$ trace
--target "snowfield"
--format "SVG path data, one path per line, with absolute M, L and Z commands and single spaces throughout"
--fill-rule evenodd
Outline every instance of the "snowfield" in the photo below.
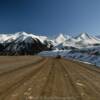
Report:
M 79 52 L 74 52 L 71 50 L 55 50 L 51 51 L 44 51 L 38 54 L 39 55 L 44 56 L 57 57 L 55 56 L 60 55 L 65 58 L 68 59 L 80 61 L 84 63 L 96 65 L 96 66 L 100 67 L 100 54 L 99 56 L 95 55 L 92 55 Z
M 62 34 L 61 34 L 54 40 L 53 41 L 57 44 L 54 46 L 54 50 L 50 51 L 44 51 L 40 53 L 39 54 L 39 55 L 46 56 L 51 56 L 56 57 L 57 55 L 61 55 L 63 57 L 67 59 L 70 59 L 80 61 L 86 63 L 95 65 L 100 67 L 100 38 L 93 36 L 89 35 L 91 34 L 84 33 L 82 33 L 76 37 L 66 36 L 65 36 Z

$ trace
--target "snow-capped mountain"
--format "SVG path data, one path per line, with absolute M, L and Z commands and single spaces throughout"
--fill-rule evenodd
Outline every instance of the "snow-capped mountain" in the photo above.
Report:
M 100 44 L 100 39 L 94 36 L 92 36 L 86 33 L 82 33 L 77 37 L 76 38 L 79 44 L 81 41 L 82 44 L 89 45 L 90 44 L 91 45 L 96 44 Z
M 83 48 L 92 46 L 96 45 L 100 45 L 100 39 L 94 36 L 92 36 L 86 33 L 81 33 L 79 36 L 75 37 L 74 38 L 70 36 L 64 37 L 64 35 L 62 34 L 58 36 L 59 37 L 55 39 L 56 43 L 55 49 L 56 48 L 60 48 L 58 49 L 67 48 L 71 48 L 69 47 L 76 48 Z
M 58 44 L 63 43 L 66 39 L 62 33 L 60 34 L 59 35 L 55 40 L 56 43 Z
M 50 49 L 50 45 L 47 41 L 46 43 L 47 39 L 47 37 L 43 36 L 39 36 L 31 34 L 29 34 L 25 32 L 18 32 L 14 34 L 1 34 L 0 37 L 0 54 L 9 55 L 20 55 L 18 54 L 22 55 L 29 54 L 34 54 L 41 51 Z
M 74 49 L 87 48 L 95 46 L 100 46 L 100 39 L 94 36 L 92 36 L 86 33 L 82 33 L 78 36 L 73 38 L 73 37 L 67 35 L 63 35 L 62 33 L 56 38 L 51 40 L 49 39 L 45 36 L 38 36 L 31 33 L 30 34 L 25 32 L 18 32 L 14 34 L 0 34 L 0 54 L 8 54 L 12 55 L 19 54 L 34 54 L 34 53 L 46 50 L 57 49 Z
M 35 39 L 35 38 L 40 40 L 42 43 L 46 40 L 47 40 L 47 37 L 45 36 L 37 36 L 33 34 L 25 33 L 27 32 L 18 32 L 14 34 L 0 34 L 0 43 L 2 43 L 9 40 L 9 42 L 10 42 L 17 39 L 17 38 L 21 38 L 21 41 L 25 40 L 27 37 L 31 37 Z
M 6 41 L 11 42 L 11 41 L 16 39 L 16 36 L 11 34 L 0 34 L 0 43 L 2 43 Z

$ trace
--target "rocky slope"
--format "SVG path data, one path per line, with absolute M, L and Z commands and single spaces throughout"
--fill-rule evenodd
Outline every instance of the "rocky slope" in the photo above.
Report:
M 34 34 L 30 34 L 23 32 L 18 32 L 18 33 L 6 35 L 5 34 L 1 34 L 0 39 L 0 55 L 32 55 L 44 50 L 49 50 L 51 45 L 47 42 L 45 41 L 47 41 L 47 37 L 32 35 Z

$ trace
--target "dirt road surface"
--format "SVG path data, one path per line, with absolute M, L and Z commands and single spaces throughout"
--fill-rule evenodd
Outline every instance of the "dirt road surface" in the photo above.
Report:
M 72 61 L 67 59 L 66 60 L 62 58 L 61 59 L 53 58 L 44 58 L 36 56 L 15 56 L 9 57 L 11 56 L 6 56 L 4 57 L 0 57 L 0 100 L 100 100 L 100 69 L 95 67 L 95 66 L 90 65 L 81 63 L 81 62 Z

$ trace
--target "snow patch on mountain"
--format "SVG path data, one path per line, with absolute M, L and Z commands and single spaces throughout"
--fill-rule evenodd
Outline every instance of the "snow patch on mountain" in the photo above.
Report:
M 66 39 L 62 33 L 60 34 L 59 35 L 55 40 L 56 43 L 58 44 L 63 43 Z
M 16 39 L 16 36 L 11 34 L 0 34 L 0 43 L 2 43 L 8 40 L 8 42 L 9 42 Z
M 25 32 L 19 32 L 15 34 L 17 37 L 22 37 L 22 40 L 24 40 L 29 37 L 32 37 L 34 39 L 39 39 L 43 44 L 46 39 L 47 41 L 47 37 L 45 36 L 38 36 L 31 33 L 29 34 Z
M 68 47 L 81 48 L 85 48 L 99 44 L 100 46 L 100 39 L 94 36 L 92 36 L 86 33 L 82 33 L 78 36 L 73 38 L 74 37 L 68 36 L 66 37 L 62 34 L 59 35 L 55 40 L 56 43 L 55 48 L 59 48 L 59 49 Z
M 25 32 L 18 32 L 14 34 L 0 34 L 0 43 L 4 43 L 5 41 L 10 42 L 19 38 L 21 40 L 19 41 L 24 41 L 26 38 L 31 37 L 34 39 L 39 39 L 43 44 L 46 39 L 47 41 L 47 37 L 45 36 L 37 36 L 33 34 L 29 34 Z
M 100 45 L 100 39 L 94 36 L 89 35 L 86 33 L 82 33 L 75 39 L 82 44 L 88 45 L 91 44 L 89 45 L 94 44 L 98 44 L 99 43 Z

